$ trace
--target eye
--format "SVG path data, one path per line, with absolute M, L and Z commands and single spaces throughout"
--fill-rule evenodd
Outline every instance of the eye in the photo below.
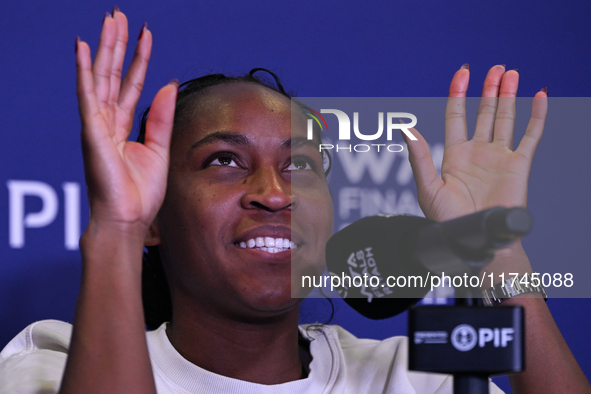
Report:
M 289 171 L 312 170 L 314 169 L 308 160 L 304 158 L 293 158 L 290 164 L 287 168 L 286 170 Z
M 225 153 L 222 153 L 210 159 L 206 162 L 206 166 L 219 166 L 234 167 L 238 168 L 239 167 L 233 155 Z

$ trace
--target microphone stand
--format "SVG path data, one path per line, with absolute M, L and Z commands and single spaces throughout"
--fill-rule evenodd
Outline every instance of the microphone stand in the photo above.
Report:
M 459 372 L 453 373 L 453 388 L 454 394 L 489 394 L 489 375 L 485 374 L 466 374 Z M 473 288 L 467 287 L 464 294 L 466 298 L 456 296 L 454 300 L 456 307 L 484 307 L 482 297 L 476 297 L 473 293 Z
M 456 286 L 455 306 L 422 306 L 414 307 L 409 310 L 409 370 L 452 374 L 454 381 L 453 386 L 454 394 L 489 394 L 489 376 L 524 371 L 524 317 L 523 308 L 516 306 L 484 307 L 479 287 L 468 286 Z M 457 274 L 458 259 L 462 261 L 464 274 L 478 277 L 480 272 L 492 259 L 494 251 L 499 245 L 479 249 L 472 247 L 480 243 L 466 237 L 472 232 L 464 226 L 442 228 L 435 236 L 433 231 L 421 240 L 421 233 L 416 237 L 417 245 L 433 243 L 448 244 L 451 258 L 447 267 L 455 264 Z M 512 240 L 508 237 L 503 246 L 524 235 L 531 229 L 531 218 L 525 209 L 515 208 L 502 212 L 496 207 L 489 211 L 496 215 L 511 215 L 512 220 L 517 217 L 519 224 Z M 497 232 L 495 223 L 487 229 L 487 233 L 497 234 L 508 235 L 507 226 Z M 444 256 L 431 271 L 443 275 L 442 268 L 446 266 Z M 416 260 L 422 260 L 419 254 Z
M 524 319 L 523 308 L 518 306 L 484 307 L 479 290 L 468 287 L 457 288 L 455 306 L 422 306 L 414 307 L 409 310 L 409 370 L 452 374 L 454 381 L 453 386 L 454 394 L 489 394 L 489 376 L 496 374 L 504 374 L 524 371 Z

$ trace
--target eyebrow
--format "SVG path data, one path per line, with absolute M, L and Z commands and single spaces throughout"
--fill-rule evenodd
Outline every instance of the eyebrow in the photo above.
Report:
M 309 146 L 315 149 L 318 149 L 318 143 L 314 141 L 309 140 L 305 137 L 292 137 L 292 138 L 285 140 L 282 144 L 284 148 L 289 149 L 302 147 L 307 146 Z
M 212 144 L 219 141 L 239 146 L 250 146 L 251 144 L 250 140 L 245 135 L 224 131 L 218 131 L 208 135 L 195 143 L 190 147 L 190 151 L 206 145 Z M 283 148 L 288 149 L 297 148 L 307 146 L 317 149 L 317 142 L 311 141 L 304 137 L 293 137 L 288 139 L 287 139 L 281 144 Z
M 250 141 L 245 135 L 241 134 L 233 133 L 225 131 L 218 131 L 208 135 L 202 139 L 195 143 L 190 147 L 190 151 L 191 151 L 202 146 L 211 144 L 219 141 L 228 143 L 234 145 L 243 146 L 247 146 L 251 145 Z

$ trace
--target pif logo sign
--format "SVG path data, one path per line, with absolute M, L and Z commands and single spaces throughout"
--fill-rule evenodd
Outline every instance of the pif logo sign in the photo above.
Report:
M 474 348 L 477 344 L 481 348 L 485 347 L 487 343 L 492 342 L 492 345 L 496 348 L 500 347 L 503 348 L 507 347 L 508 343 L 514 340 L 515 329 L 511 327 L 495 328 L 488 328 L 482 327 L 477 330 L 468 324 L 462 324 L 455 327 L 452 331 L 450 336 L 451 344 L 458 350 L 462 352 L 468 351 Z
M 360 131 L 359 124 L 359 112 L 353 112 L 353 131 L 356 138 L 363 141 L 377 141 L 384 133 L 384 128 L 386 131 L 386 137 L 387 141 L 392 141 L 393 131 L 400 130 L 411 140 L 418 140 L 409 129 L 417 125 L 417 117 L 411 113 L 403 112 L 387 112 L 384 117 L 384 112 L 378 112 L 378 130 L 372 134 L 365 134 Z M 332 114 L 336 116 L 339 126 L 338 137 L 339 141 L 351 141 L 351 122 L 349 116 L 343 111 L 336 109 L 322 109 L 318 112 L 308 107 L 303 107 L 304 112 L 309 118 L 307 121 L 307 140 L 314 140 L 314 124 L 316 123 L 321 131 L 328 130 L 327 122 L 321 114 Z M 319 151 L 326 150 L 334 150 L 338 152 L 342 150 L 364 153 L 376 148 L 379 153 L 381 149 L 391 152 L 400 152 L 404 149 L 402 145 L 398 144 L 372 143 L 371 144 L 365 143 L 353 145 L 337 145 L 321 143 L 319 146 Z M 410 119 L 410 123 L 401 122 L 402 119 Z

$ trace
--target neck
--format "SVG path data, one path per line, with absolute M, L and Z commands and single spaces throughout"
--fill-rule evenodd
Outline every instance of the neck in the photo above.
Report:
M 167 330 L 167 334 L 173 346 L 185 359 L 202 368 L 220 375 L 261 384 L 277 384 L 300 379 L 303 373 L 298 347 L 298 325 L 299 303 L 281 314 L 266 318 L 238 318 L 220 313 L 212 314 L 211 309 L 205 310 L 194 305 L 190 308 L 184 308 L 180 305 L 175 305 L 173 319 Z

